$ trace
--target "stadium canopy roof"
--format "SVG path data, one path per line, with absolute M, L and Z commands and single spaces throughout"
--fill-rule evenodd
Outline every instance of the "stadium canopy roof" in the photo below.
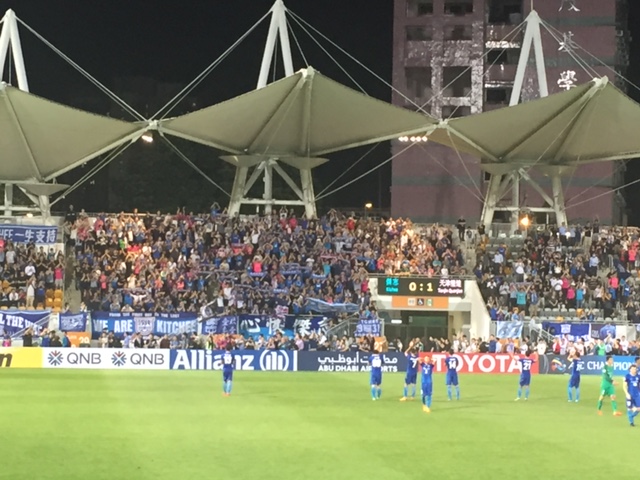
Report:
M 148 129 L 146 125 L 130 123 L 82 111 L 47 100 L 0 82 L 0 181 L 4 183 L 24 183 L 25 187 L 37 194 L 49 193 L 60 189 L 54 187 L 46 188 L 40 182 L 46 182 L 75 167 L 142 135 Z
M 429 140 L 448 145 L 460 151 L 480 157 L 487 170 L 501 170 L 533 165 L 546 166 L 578 165 L 584 163 L 626 159 L 640 156 L 640 106 L 603 77 L 563 92 L 515 106 L 443 122 L 440 127 L 430 135 Z
M 318 73 L 311 66 L 290 76 L 256 90 L 216 105 L 178 117 L 160 121 L 158 127 L 159 132 L 180 137 L 236 154 L 278 157 L 318 157 L 328 153 L 408 135 L 426 133 L 437 124 L 436 120 L 419 113 L 391 105 L 346 87 Z

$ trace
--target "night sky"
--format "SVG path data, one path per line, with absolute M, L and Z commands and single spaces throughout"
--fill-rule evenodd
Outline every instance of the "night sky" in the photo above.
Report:
M 272 0 L 170 0 L 143 1 L 139 0 L 80 1 L 62 0 L 0 0 L 0 13 L 11 7 L 19 17 L 109 88 L 115 88 L 117 77 L 140 76 L 184 86 L 210 64 L 270 8 Z M 287 7 L 304 19 L 389 82 L 391 78 L 393 0 L 286 0 Z M 227 99 L 255 88 L 268 24 L 265 20 L 194 92 L 203 106 Z M 26 30 L 20 29 L 31 92 L 68 104 L 75 92 L 94 92 L 97 97 L 101 94 Z M 331 204 L 356 207 L 370 201 L 388 207 L 391 168 L 389 163 L 381 171 L 334 196 Z M 358 88 L 295 23 L 293 29 L 310 64 L 326 75 L 353 88 Z M 390 101 L 390 89 L 325 41 L 315 36 L 369 95 Z M 317 170 L 319 182 L 325 185 L 335 176 L 335 165 L 357 159 L 365 150 L 356 150 L 333 156 L 331 166 Z M 632 29 L 631 62 L 627 77 L 640 86 L 640 31 Z M 345 182 L 389 157 L 388 144 L 382 144 L 346 177 Z M 630 2 L 630 25 L 640 25 L 640 0 Z M 628 165 L 627 182 L 640 178 L 640 160 Z M 636 185 L 626 191 L 629 207 L 639 212 L 640 202 L 632 192 L 640 187 Z M 305 65 L 292 38 L 295 70 Z M 640 92 L 631 87 L 628 94 L 640 101 Z M 639 224 L 640 216 L 631 214 L 630 222 Z

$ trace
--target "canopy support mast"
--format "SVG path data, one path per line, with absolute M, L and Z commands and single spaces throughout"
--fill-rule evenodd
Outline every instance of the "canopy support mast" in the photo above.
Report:
M 489 231 L 496 211 L 507 211 L 511 213 L 511 233 L 519 229 L 520 199 L 520 181 L 524 180 L 540 193 L 544 190 L 522 169 L 515 169 L 514 171 L 506 174 L 491 175 L 484 203 L 481 221 Z M 525 75 L 532 47 L 534 51 L 534 58 L 540 99 L 549 95 L 541 33 L 541 19 L 533 8 L 526 20 L 526 27 L 509 106 L 517 105 L 522 97 Z M 538 212 L 555 213 L 557 225 L 567 224 L 566 210 L 560 174 L 561 168 L 551 174 L 552 194 L 542 196 L 548 206 L 534 209 Z M 512 199 L 510 207 L 500 207 L 499 203 L 505 191 L 500 187 L 506 183 L 512 184 Z
M 264 206 L 264 214 L 271 214 L 275 205 L 299 205 L 304 206 L 306 218 L 313 218 L 317 216 L 311 169 L 317 162 L 311 162 L 289 163 L 300 172 L 301 187 L 300 188 L 278 163 L 279 158 L 263 157 L 257 160 L 257 156 L 249 155 L 247 156 L 228 156 L 222 158 L 236 166 L 236 172 L 232 189 L 228 210 L 230 216 L 238 215 L 242 204 Z M 279 39 L 280 50 L 283 60 L 285 76 L 290 76 L 294 74 L 294 70 L 286 14 L 286 8 L 282 0 L 276 0 L 271 9 L 271 15 L 270 24 L 257 85 L 257 89 L 261 89 L 267 85 L 274 55 L 277 53 L 276 40 Z M 274 173 L 279 174 L 300 200 L 280 200 L 273 198 L 273 180 Z M 256 180 L 262 172 L 264 185 L 262 199 L 252 199 L 247 197 L 249 190 Z M 252 166 L 256 168 L 247 182 L 249 171 Z
M 6 11 L 2 21 L 2 28 L 0 34 L 0 77 L 4 69 L 8 56 L 11 55 L 17 83 L 17 87 L 25 92 L 29 92 L 29 87 L 21 44 L 16 16 L 12 9 Z M 20 188 L 37 207 L 15 207 L 13 204 L 14 184 L 6 182 L 0 180 L 0 184 L 4 185 L 4 204 L 0 206 L 0 211 L 2 211 L 4 217 L 12 217 L 15 211 L 39 212 L 44 218 L 50 217 L 50 207 L 49 196 L 45 195 L 32 195 Z

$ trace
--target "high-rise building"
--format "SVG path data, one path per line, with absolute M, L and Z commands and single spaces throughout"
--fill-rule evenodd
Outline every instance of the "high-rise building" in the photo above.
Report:
M 555 93 L 590 80 L 594 75 L 607 76 L 620 87 L 625 88 L 613 72 L 624 74 L 628 61 L 627 0 L 395 0 L 393 60 L 393 86 L 436 118 L 450 118 L 480 113 L 508 105 L 515 77 L 524 31 L 518 28 L 533 8 L 554 33 L 541 29 L 549 93 Z M 462 214 L 470 221 L 479 220 L 489 177 L 480 167 L 480 160 L 434 143 L 393 141 L 392 148 L 395 157 L 392 168 L 392 215 L 409 216 L 419 222 L 454 222 Z M 623 221 L 624 201 L 621 196 L 612 193 L 572 208 L 572 204 L 600 195 L 623 183 L 624 166 L 620 161 L 583 166 L 563 180 L 569 221 L 584 221 L 596 216 L 604 223 Z M 522 102 L 538 97 L 538 85 L 532 55 L 525 78 Z M 520 204 L 529 207 L 543 207 L 542 196 L 523 181 L 520 188 Z M 417 108 L 400 94 L 394 92 L 393 103 L 411 109 Z M 550 180 L 532 171 L 543 187 L 550 186 Z M 577 52 L 585 62 L 578 63 L 571 51 Z M 512 200 L 508 192 L 502 202 L 510 205 Z M 502 221 L 497 211 L 495 221 Z

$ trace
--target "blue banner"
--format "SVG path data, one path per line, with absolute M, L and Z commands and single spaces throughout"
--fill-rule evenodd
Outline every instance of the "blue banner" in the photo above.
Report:
M 286 316 L 281 317 L 260 315 L 239 315 L 239 333 L 246 337 L 252 336 L 255 340 L 261 335 L 267 338 L 273 335 L 279 330 L 284 336 L 293 337 L 293 323 L 287 328 Z
M 239 350 L 233 352 L 235 363 L 235 370 L 242 371 L 298 371 L 298 352 L 294 351 L 274 350 Z M 222 357 L 225 352 L 208 350 L 170 350 L 170 369 L 175 370 L 222 370 Z
M 351 303 L 339 303 L 335 304 L 326 302 L 321 300 L 312 298 L 308 298 L 306 305 L 308 311 L 325 314 L 332 313 L 357 313 L 359 309 L 358 305 Z
M 144 337 L 152 334 L 161 336 L 166 334 L 171 335 L 197 332 L 197 315 L 193 313 L 128 313 L 92 312 L 92 334 L 94 339 L 98 339 L 103 330 L 111 331 L 118 336 L 122 336 L 126 333 L 141 333 Z
M 590 324 L 568 323 L 564 323 L 542 322 L 542 327 L 552 335 L 557 336 L 561 336 L 568 335 L 569 340 L 573 341 L 579 338 L 582 338 L 586 340 L 590 338 L 591 330 Z M 615 334 L 615 326 L 614 328 L 614 336 Z
M 305 336 L 314 333 L 322 335 L 326 333 L 329 328 L 329 324 L 330 320 L 326 317 L 321 316 L 313 317 L 302 317 L 287 316 L 284 322 L 288 323 L 289 319 L 293 317 L 293 329 L 294 333 L 299 334 L 304 337 Z
M 570 374 L 570 363 L 565 356 L 550 354 L 539 357 L 539 374 Z M 601 375 L 606 360 L 605 356 L 588 355 L 581 357 L 582 365 L 581 375 Z M 614 376 L 623 376 L 627 374 L 630 366 L 635 363 L 635 356 L 613 356 L 614 362 Z
M 521 338 L 523 329 L 524 322 L 520 320 L 513 320 L 509 321 L 496 321 L 496 337 L 500 339 L 513 338 Z
M 354 334 L 356 337 L 367 336 L 365 335 L 377 337 L 381 335 L 381 319 L 360 319 L 356 327 L 356 330 Z
M 12 337 L 22 335 L 28 328 L 32 328 L 35 335 L 39 335 L 43 328 L 48 328 L 50 313 L 49 311 L 41 311 L 37 312 L 29 311 L 0 311 L 0 335 L 8 334 Z
M 369 359 L 369 354 L 366 352 L 299 352 L 298 357 L 298 371 L 305 371 L 351 372 L 365 372 L 370 370 Z M 383 371 L 391 373 L 406 372 L 407 362 L 405 355 L 400 352 L 387 352 L 383 354 Z
M 609 335 L 612 339 L 617 337 L 617 329 L 615 325 L 608 324 L 602 323 L 591 323 L 591 336 L 592 338 L 605 340 Z
M 262 334 L 266 339 L 279 331 L 285 336 L 292 337 L 297 333 L 303 336 L 313 333 L 325 334 L 329 327 L 329 319 L 323 316 L 307 317 L 298 317 L 294 315 L 276 316 L 245 314 L 235 316 L 213 317 L 202 322 L 201 333 L 206 335 L 211 334 L 240 334 L 246 337 L 252 336 L 255 340 Z
M 59 328 L 61 331 L 72 332 L 82 332 L 86 331 L 87 327 L 88 314 L 85 312 L 76 314 L 66 313 L 61 313 L 59 317 Z
M 208 319 L 202 323 L 201 333 L 206 335 L 213 334 L 215 335 L 220 334 L 229 334 L 234 335 L 238 333 L 238 316 L 222 316 L 220 317 L 213 317 Z
M 10 240 L 15 243 L 30 243 L 32 242 L 38 244 L 55 244 L 57 240 L 58 227 L 52 226 L 22 225 L 5 225 L 0 225 L 0 238 L 4 238 L 6 240 Z

